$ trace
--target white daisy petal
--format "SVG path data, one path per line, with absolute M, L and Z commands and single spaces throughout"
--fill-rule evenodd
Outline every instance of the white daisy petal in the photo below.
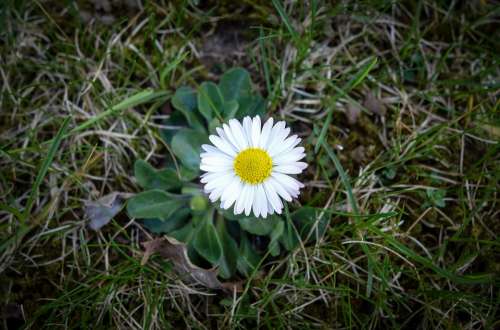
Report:
M 211 145 L 205 144 L 204 144 L 201 146 L 203 150 L 204 150 L 208 153 L 213 152 L 218 153 L 222 152 L 219 149 Z
M 205 157 L 201 159 L 201 164 L 217 166 L 219 165 L 232 167 L 233 166 L 233 162 L 231 159 L 220 157 L 214 156 L 216 157 Z
M 218 149 L 227 154 L 231 156 L 236 156 L 236 151 L 232 145 L 218 136 L 214 135 L 209 135 L 209 139 Z
M 246 116 L 243 120 L 243 124 L 244 134 L 247 141 L 249 147 L 253 146 L 251 137 L 252 131 L 252 119 L 248 116 Z
M 265 218 L 274 213 L 281 214 L 283 207 L 282 199 L 289 201 L 298 196 L 303 185 L 290 175 L 301 173 L 307 166 L 306 162 L 299 161 L 305 157 L 305 151 L 303 147 L 296 147 L 301 140 L 297 135 L 288 136 L 291 132 L 284 121 L 274 122 L 271 117 L 262 127 L 260 117 L 256 115 L 253 119 L 247 116 L 241 122 L 234 119 L 216 129 L 217 135 L 208 136 L 213 145 L 202 145 L 200 168 L 204 173 L 200 177 L 200 182 L 204 185 L 203 189 L 208 195 L 210 201 L 215 202 L 220 199 L 220 208 L 227 209 L 233 207 L 234 214 L 242 214 Z
M 254 194 L 253 204 L 252 207 L 253 213 L 255 217 L 259 217 L 260 213 L 260 205 L 259 203 L 260 201 L 258 192 Z
M 284 165 L 293 163 L 297 162 L 306 156 L 304 155 L 306 154 L 296 154 L 294 155 L 290 155 L 287 157 L 283 159 L 283 158 L 273 160 L 273 165 L 277 166 L 280 165 Z
M 266 198 L 266 194 L 264 190 L 263 186 L 262 184 L 257 186 L 256 198 L 257 204 L 257 208 L 259 211 L 257 214 L 255 211 L 257 218 L 259 212 L 261 214 L 263 218 L 266 218 L 268 213 L 268 207 Z
M 228 184 L 230 184 L 234 178 L 234 174 L 232 173 L 230 173 L 220 177 L 218 180 L 214 180 L 210 182 L 209 182 L 205 185 L 205 189 L 210 189 L 217 188 L 221 187 L 226 188 Z
M 290 194 L 294 198 L 298 196 L 299 189 L 303 187 L 303 184 L 302 184 L 295 179 L 288 175 L 276 172 L 274 172 L 270 175 L 279 182 L 283 188 L 285 188 Z
M 270 202 L 269 201 L 265 202 L 267 203 L 267 206 L 269 214 L 270 215 L 274 214 L 274 210 Z
M 294 135 L 287 137 L 282 143 L 273 145 L 273 148 L 269 150 L 271 157 L 274 157 L 281 154 L 284 150 L 286 150 L 298 139 L 299 139 L 297 135 Z
M 243 187 L 241 191 L 241 194 L 237 197 L 235 206 L 234 211 L 235 214 L 237 215 L 242 213 L 244 209 L 245 203 L 247 196 L 249 188 L 249 185 L 245 184 L 243 184 Z
M 289 134 L 290 130 L 289 128 L 286 128 L 286 123 L 283 121 L 278 121 L 274 126 L 271 131 L 269 141 L 267 145 L 266 150 L 268 151 L 274 148 L 274 145 L 278 144 L 282 144 L 286 136 Z
M 202 171 L 211 172 L 221 172 L 229 170 L 232 168 L 232 165 L 223 165 L 225 166 L 219 165 L 212 165 L 202 164 L 201 163 L 200 168 Z
M 200 181 L 203 183 L 207 183 L 211 181 L 215 181 L 224 176 L 228 174 L 233 174 L 234 172 L 229 170 L 228 171 L 212 172 L 205 173 L 202 177 Z
M 298 174 L 302 172 L 307 166 L 307 164 L 303 162 L 296 162 L 291 164 L 285 165 L 281 165 L 273 167 L 273 171 L 274 171 L 286 174 Z
M 273 210 L 276 211 L 277 214 L 281 214 L 281 211 L 283 207 L 283 205 L 276 191 L 272 185 L 268 182 L 264 182 L 263 185 L 264 190 L 268 201 L 269 201 L 271 205 Z
M 273 172 L 271 175 L 274 179 L 276 179 L 279 183 L 290 186 L 296 187 L 298 188 L 299 186 L 293 178 L 287 175 L 282 174 Z
M 218 150 L 219 151 L 204 152 L 200 154 L 200 156 L 202 159 L 206 157 L 221 157 L 229 160 L 233 160 L 234 158 L 223 152 Z
M 305 157 L 305 153 L 303 153 L 303 148 L 296 148 L 291 151 L 291 152 L 287 153 L 283 153 L 278 156 L 274 157 L 273 158 L 273 164 L 279 165 L 281 164 L 285 164 L 297 161 Z
M 230 128 L 227 124 L 223 124 L 223 128 L 222 129 L 218 128 L 216 129 L 219 133 L 219 135 L 224 135 L 225 137 L 231 144 L 234 148 L 235 150 L 239 151 L 243 150 L 241 148 L 234 137 L 232 132 Z
M 259 116 L 255 116 L 253 119 L 252 123 L 251 138 L 251 146 L 254 147 L 258 147 L 259 145 L 260 138 L 261 132 L 261 121 Z
M 229 126 L 231 129 L 232 134 L 237 143 L 240 148 L 240 150 L 245 150 L 248 146 L 248 142 L 244 135 L 244 131 L 242 126 L 240 122 L 239 121 L 235 119 L 231 119 L 230 121 L 229 119 Z
M 259 147 L 265 150 L 266 150 L 266 148 L 273 124 L 273 119 L 271 116 L 264 125 L 262 129 L 261 135 L 259 141 Z
M 272 177 L 270 177 L 267 182 L 275 189 L 276 193 L 280 196 L 285 200 L 289 202 L 292 201 L 292 197 L 288 192 L 277 180 Z
M 245 201 L 245 215 L 248 216 L 249 216 L 252 209 L 252 203 L 254 202 L 254 198 L 256 191 L 256 186 L 254 185 L 249 185 L 249 191 Z
M 232 183 L 228 185 L 227 189 L 222 193 L 221 200 L 224 202 L 222 208 L 227 209 L 232 206 L 232 204 L 236 201 L 237 197 L 241 194 L 242 186 L 241 181 L 239 178 L 235 178 Z
M 212 191 L 209 196 L 209 198 L 211 202 L 215 202 L 221 195 L 224 189 L 224 187 L 220 187 L 213 190 Z
M 271 157 L 275 157 L 284 153 L 286 153 L 292 150 L 299 143 L 300 143 L 301 139 L 296 136 L 298 135 L 294 135 L 285 139 L 282 145 L 278 145 L 274 148 L 272 152 L 270 150 L 270 155 Z

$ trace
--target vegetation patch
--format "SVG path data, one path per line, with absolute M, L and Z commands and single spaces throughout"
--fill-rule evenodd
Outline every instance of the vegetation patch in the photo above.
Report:
M 498 3 L 421 1 L 396 2 L 262 1 L 227 2 L 169 1 L 6 1 L 0 4 L 0 307 L 3 328 L 227 328 L 437 328 L 491 329 L 499 327 L 499 219 L 498 185 L 500 181 L 499 84 Z M 282 215 L 264 218 L 239 216 L 212 203 L 200 184 L 200 147 L 219 126 L 234 118 L 242 122 L 247 115 L 283 121 L 302 140 L 307 168 L 296 177 L 304 184 L 298 197 L 284 204 Z

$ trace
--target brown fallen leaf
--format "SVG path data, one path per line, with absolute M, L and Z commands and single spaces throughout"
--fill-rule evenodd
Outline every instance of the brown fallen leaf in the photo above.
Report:
M 352 125 L 356 124 L 361 113 L 361 108 L 357 105 L 353 103 L 349 103 L 346 108 L 345 115 L 346 113 L 347 120 L 350 125 Z
M 363 164 L 367 157 L 365 147 L 366 146 L 360 145 L 359 146 L 352 150 L 350 153 L 351 158 L 356 162 L 360 164 Z
M 386 110 L 386 108 L 383 102 L 379 99 L 370 91 L 366 94 L 363 104 L 363 106 L 371 112 L 379 116 L 385 116 Z
M 170 260 L 172 262 L 175 272 L 184 278 L 198 283 L 210 289 L 220 289 L 226 291 L 232 292 L 235 290 L 239 292 L 243 291 L 242 284 L 241 282 L 220 282 L 217 278 L 217 269 L 203 269 L 191 263 L 188 256 L 186 244 L 182 243 L 171 237 L 164 236 L 166 238 L 160 238 L 141 243 L 145 249 L 141 263 L 142 265 L 146 264 L 150 256 L 155 253 L 159 253 L 163 257 Z
M 85 208 L 84 210 L 86 215 L 89 220 L 89 227 L 94 230 L 98 230 L 105 225 L 121 210 L 123 206 L 124 200 L 132 196 L 134 194 L 122 193 L 118 192 L 114 192 L 100 198 L 96 201 L 89 201 L 85 202 Z

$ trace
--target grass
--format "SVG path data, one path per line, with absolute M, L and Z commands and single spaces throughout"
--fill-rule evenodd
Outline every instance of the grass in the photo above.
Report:
M 500 327 L 498 185 L 500 181 L 499 80 L 498 6 L 497 2 L 447 2 L 435 0 L 398 2 L 368 1 L 332 4 L 328 1 L 245 1 L 240 4 L 189 1 L 144 3 L 113 2 L 111 11 L 86 2 L 36 1 L 2 1 L 0 43 L 0 296 L 3 328 L 125 328 L 129 329 L 200 328 L 355 328 L 492 329 Z M 286 120 L 303 139 L 310 167 L 300 178 L 306 185 L 299 200 L 288 205 L 291 211 L 305 205 L 318 209 L 318 222 L 326 217 L 329 229 L 313 243 L 303 244 L 292 253 L 269 259 L 244 285 L 244 293 L 229 294 L 182 282 L 171 270 L 170 263 L 158 256 L 141 266 L 141 243 L 152 236 L 123 212 L 98 233 L 89 229 L 83 211 L 85 202 L 112 192 L 138 192 L 132 173 L 135 159 L 147 159 L 158 167 L 172 156 L 159 134 L 171 110 L 168 100 L 178 87 L 217 78 L 223 70 L 236 65 L 245 67 L 268 100 L 269 115 Z

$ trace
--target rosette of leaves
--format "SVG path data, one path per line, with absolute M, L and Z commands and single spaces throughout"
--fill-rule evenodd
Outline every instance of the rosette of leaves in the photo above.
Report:
M 304 207 L 290 214 L 280 216 L 276 215 L 269 216 L 265 219 L 248 216 L 235 216 L 231 210 L 223 210 L 209 203 L 199 183 L 199 171 L 201 145 L 208 142 L 208 135 L 218 126 L 232 118 L 240 119 L 246 116 L 265 115 L 265 101 L 260 94 L 252 90 L 252 83 L 248 72 L 241 68 L 233 68 L 223 74 L 218 84 L 211 82 L 204 82 L 196 89 L 189 87 L 182 87 L 177 90 L 171 101 L 174 110 L 165 125 L 172 128 L 161 132 L 176 160 L 166 165 L 163 169 L 157 170 L 141 159 L 135 162 L 135 177 L 138 183 L 145 190 L 128 200 L 127 209 L 129 216 L 140 219 L 143 225 L 153 233 L 165 234 L 187 244 L 189 258 L 193 263 L 203 267 L 217 267 L 222 278 L 230 278 L 238 272 L 244 276 L 249 276 L 256 268 L 264 255 L 277 256 L 283 251 L 297 248 L 300 239 L 322 235 L 326 227 L 326 218 L 318 220 L 315 208 Z

